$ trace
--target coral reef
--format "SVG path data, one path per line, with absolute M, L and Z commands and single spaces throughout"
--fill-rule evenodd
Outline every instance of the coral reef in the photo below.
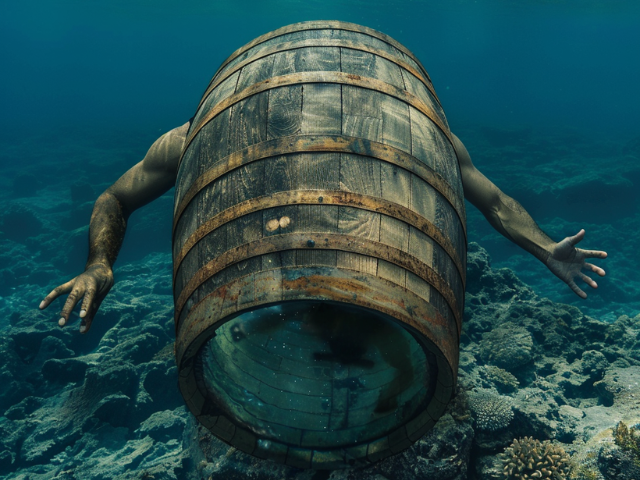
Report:
M 501 393 L 507 393 L 515 391 L 520 383 L 515 376 L 509 372 L 501 368 L 491 365 L 486 365 L 479 372 L 482 378 L 486 379 L 489 384 L 494 386 Z
M 621 420 L 613 431 L 614 442 L 626 455 L 632 461 L 636 468 L 640 472 L 640 431 L 635 427 L 630 428 L 623 422 Z
M 555 445 L 548 441 L 541 442 L 531 437 L 526 437 L 519 439 L 514 439 L 513 443 L 500 456 L 502 463 L 504 476 L 508 479 L 523 480 L 537 478 L 548 478 L 556 480 L 562 480 L 566 479 L 571 469 L 570 458 L 563 448 Z
M 469 406 L 474 415 L 477 428 L 486 431 L 495 431 L 508 427 L 514 416 L 511 400 L 509 397 L 502 396 L 490 390 L 484 389 L 479 389 L 469 393 Z
M 496 328 L 483 334 L 480 344 L 480 358 L 486 363 L 497 366 L 512 372 L 516 370 L 531 361 L 532 357 L 531 352 L 533 345 L 533 341 L 530 334 L 526 329 L 511 322 L 506 322 Z

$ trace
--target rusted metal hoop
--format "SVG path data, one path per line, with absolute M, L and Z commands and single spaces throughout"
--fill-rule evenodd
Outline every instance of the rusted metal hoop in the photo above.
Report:
M 430 83 L 431 81 L 427 71 L 415 55 L 402 44 L 386 34 L 370 28 L 347 22 L 333 21 L 306 21 L 286 26 L 265 34 L 255 39 L 232 53 L 222 64 L 212 79 L 210 83 L 214 80 L 217 75 L 232 61 L 238 56 L 252 48 L 271 39 L 291 33 L 302 31 L 331 29 L 336 30 L 351 31 L 368 35 L 384 42 L 395 48 L 406 55 L 414 61 L 422 71 Z
M 336 250 L 366 255 L 375 258 L 383 258 L 387 261 L 395 264 L 423 279 L 437 290 L 444 298 L 452 311 L 458 325 L 461 326 L 461 319 L 458 307 L 458 303 L 452 290 L 441 276 L 429 266 L 414 256 L 408 253 L 380 242 L 350 235 L 306 232 L 271 236 L 247 243 L 226 251 L 216 258 L 210 261 L 196 272 L 182 290 L 175 304 L 175 318 L 177 324 L 188 298 L 207 280 L 224 269 L 241 261 L 266 254 L 289 250 L 311 249 Z
M 462 226 L 466 239 L 466 228 L 464 204 L 441 175 L 423 162 L 409 154 L 392 146 L 361 138 L 337 135 L 295 135 L 275 139 L 255 144 L 233 153 L 218 162 L 199 176 L 180 200 L 174 215 L 173 230 L 174 236 L 178 222 L 187 206 L 204 187 L 224 175 L 247 164 L 264 159 L 287 154 L 296 153 L 338 152 L 362 155 L 384 161 L 416 175 L 440 193 L 448 202 L 456 212 Z
M 204 126 L 224 110 L 241 101 L 259 93 L 273 89 L 292 85 L 321 83 L 338 84 L 358 87 L 386 94 L 412 106 L 425 115 L 438 127 L 447 138 L 455 151 L 453 140 L 449 129 L 444 125 L 439 117 L 431 108 L 414 95 L 404 90 L 376 79 L 338 72 L 315 71 L 317 72 L 304 72 L 274 77 L 252 85 L 220 102 L 209 111 L 189 133 L 184 145 L 179 164 L 180 165 L 185 154 L 194 138 Z
M 345 191 L 319 190 L 296 190 L 280 192 L 247 200 L 222 211 L 212 217 L 198 228 L 184 243 L 181 250 L 174 259 L 174 279 L 187 253 L 208 234 L 228 222 L 242 216 L 269 208 L 293 205 L 327 205 L 346 206 L 380 213 L 402 221 L 423 232 L 435 241 L 447 254 L 455 265 L 464 287 L 466 280 L 466 275 L 462 262 L 453 245 L 433 223 L 419 214 L 408 208 L 381 198 Z

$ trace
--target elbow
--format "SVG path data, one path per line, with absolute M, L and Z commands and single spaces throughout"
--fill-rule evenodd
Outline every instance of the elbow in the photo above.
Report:
M 102 211 L 117 212 L 124 220 L 126 222 L 131 214 L 133 212 L 127 208 L 125 203 L 120 200 L 114 193 L 107 189 L 99 196 L 94 205 L 94 212 Z

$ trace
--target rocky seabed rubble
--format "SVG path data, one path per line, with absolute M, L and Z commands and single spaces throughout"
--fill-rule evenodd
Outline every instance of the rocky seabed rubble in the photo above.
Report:
M 9 313 L 11 322 L 0 338 L 3 361 L 0 372 L 0 478 L 20 480 L 68 479 L 172 479 L 339 480 L 570 479 L 639 480 L 640 458 L 634 457 L 634 450 L 616 442 L 614 430 L 622 420 L 629 430 L 640 422 L 640 317 L 620 316 L 611 324 L 584 315 L 578 308 L 541 299 L 509 269 L 492 270 L 487 252 L 473 242 L 470 246 L 464 330 L 461 340 L 459 383 L 456 396 L 435 428 L 409 449 L 364 470 L 303 471 L 264 462 L 237 451 L 208 434 L 187 412 L 179 393 L 173 353 L 174 338 L 170 286 L 171 256 L 158 253 L 115 270 L 117 282 L 87 336 L 81 336 L 74 325 L 59 329 L 52 312 L 33 309 Z

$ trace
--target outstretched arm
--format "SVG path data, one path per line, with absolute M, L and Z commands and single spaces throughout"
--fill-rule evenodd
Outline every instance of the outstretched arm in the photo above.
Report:
M 552 272 L 566 283 L 579 297 L 586 298 L 587 294 L 577 286 L 574 279 L 579 278 L 593 288 L 597 288 L 597 283 L 580 271 L 585 267 L 601 276 L 605 275 L 604 270 L 584 260 L 588 258 L 606 258 L 606 252 L 580 249 L 574 246 L 584 238 L 584 229 L 573 236 L 556 243 L 543 232 L 527 212 L 517 201 L 503 193 L 500 189 L 475 168 L 466 149 L 460 140 L 454 135 L 454 144 L 460 165 L 463 185 L 466 199 L 479 209 L 496 230 L 543 262 Z
M 66 283 L 57 287 L 44 298 L 39 307 L 44 310 L 57 296 L 70 293 L 59 318 L 59 326 L 64 326 L 77 303 L 82 299 L 80 314 L 81 319 L 80 333 L 87 332 L 100 305 L 114 283 L 112 269 L 123 241 L 126 229 L 127 221 L 132 212 L 162 195 L 175 185 L 178 163 L 189 124 L 188 123 L 161 136 L 151 147 L 143 160 L 134 166 L 123 175 L 97 199 L 91 216 L 89 236 L 89 256 L 83 273 Z

